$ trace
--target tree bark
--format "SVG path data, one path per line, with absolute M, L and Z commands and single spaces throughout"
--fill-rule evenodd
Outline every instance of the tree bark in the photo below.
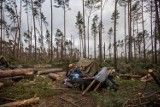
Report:
M 150 6 L 151 10 L 151 14 L 150 12 L 151 16 L 150 20 L 151 19 L 150 21 L 151 21 L 150 23 L 151 25 L 151 34 L 150 38 L 151 36 L 151 42 L 152 48 L 151 52 L 152 50 L 152 62 L 154 65 L 154 54 L 153 49 L 154 51 L 153 47 L 154 49 L 153 44 L 153 35 L 152 30 L 153 30 L 152 26 L 152 0 L 151 2 L 151 8 Z
M 117 71 L 117 54 L 116 56 L 117 52 L 117 48 L 116 37 L 116 22 L 117 24 L 116 19 L 117 15 L 116 17 L 117 13 L 117 6 L 118 0 L 116 0 L 115 3 L 115 8 L 114 12 L 115 10 L 114 23 L 114 66 Z
M 52 4 L 52 0 L 51 1 L 51 63 L 53 59 L 53 13 Z
M 84 4 L 84 0 L 83 1 L 83 27 L 84 33 L 83 31 L 84 35 L 84 46 L 83 53 L 83 57 L 86 58 L 86 38 L 85 25 L 85 15 Z
M 127 46 L 126 41 L 126 5 L 125 3 L 124 10 L 124 27 L 125 39 L 125 61 L 127 64 L 127 48 L 126 44 Z
M 28 107 L 33 105 L 34 104 L 38 104 L 39 102 L 39 97 L 35 97 L 37 98 L 33 98 L 25 100 L 14 102 L 9 103 L 1 105 L 0 106 L 1 107 L 24 107 L 28 106 Z
M 3 1 L 1 0 L 1 36 L 0 49 L 1 47 L 0 51 L 0 55 L 4 54 L 3 53 L 3 42 L 2 44 L 3 38 L 3 25 L 2 20 L 3 22 L 3 15 L 2 17 L 3 13 Z
M 7 70 L 0 72 L 0 78 L 11 77 L 15 76 L 24 75 L 28 73 L 31 73 L 33 71 L 30 69 L 18 69 L 16 70 Z
M 146 50 L 145 45 L 145 41 L 144 28 L 144 24 L 143 11 L 143 0 L 142 1 L 142 26 L 143 38 L 143 49 L 144 61 L 146 58 L 146 51 L 145 48 Z
M 38 72 L 37 74 L 40 75 L 45 74 L 58 72 L 62 72 L 62 68 L 54 68 L 56 69 L 51 69 L 39 71 Z
M 132 22 L 131 15 L 131 6 L 132 0 L 130 0 L 128 3 L 128 14 L 129 12 L 128 16 L 129 22 L 128 21 L 129 25 L 128 23 L 129 27 L 128 29 L 129 31 L 129 55 L 128 53 L 129 57 L 128 55 L 129 59 L 129 63 L 133 62 L 132 61 L 132 41 L 131 28 L 131 20 Z
M 94 59 L 96 59 L 96 33 L 94 31 Z
M 158 0 L 155 0 L 155 6 L 156 18 L 156 22 L 157 22 L 155 26 L 157 26 L 157 28 L 158 38 L 157 38 L 160 44 L 160 24 L 159 17 L 158 4 L 157 6 Z M 160 4 L 159 3 L 159 5 L 160 5 Z
M 157 38 L 156 25 L 157 21 L 155 21 L 155 29 L 154 34 L 155 32 L 154 39 L 155 37 L 154 41 L 155 39 L 154 44 L 155 55 L 154 53 L 155 58 L 154 56 L 155 60 L 154 58 L 155 64 L 157 64 Z
M 32 10 L 32 16 L 33 14 L 32 18 L 33 16 L 33 21 L 34 31 L 35 43 L 35 62 L 37 62 L 37 45 L 36 40 L 37 42 L 36 37 L 36 26 L 34 14 L 33 4 L 33 0 L 31 0 Z
M 90 15 L 88 18 L 88 60 L 89 58 L 89 21 Z
M 101 0 L 101 18 L 99 28 L 99 54 L 100 66 L 102 63 L 102 6 L 103 0 Z

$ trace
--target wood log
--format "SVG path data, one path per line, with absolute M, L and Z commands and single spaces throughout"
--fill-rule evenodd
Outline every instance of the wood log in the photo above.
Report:
M 4 84 L 0 82 L 0 89 Z
M 13 70 L 8 70 L 0 71 L 0 78 L 10 77 L 17 76 L 24 75 L 30 72 L 34 72 L 30 69 L 17 69 Z
M 151 76 L 152 76 L 156 83 L 160 86 L 160 80 L 154 75 L 156 74 L 154 74 L 152 69 L 148 69 L 150 70 L 148 71 Z
M 1 78 L 0 81 L 11 80 L 17 82 L 20 80 L 24 78 L 24 76 L 13 76 L 15 77 L 11 77 Z
M 142 76 L 138 75 L 128 74 L 119 74 L 119 77 L 123 77 L 136 78 L 140 78 Z
M 141 79 L 141 82 L 146 82 L 152 80 L 154 78 L 149 74 L 146 75 L 142 77 L 141 77 L 140 81 Z
M 56 69 L 51 69 L 39 71 L 38 72 L 37 74 L 40 75 L 45 74 L 58 72 L 62 72 L 62 68 L 54 68 Z
M 49 73 L 48 77 L 51 79 L 53 80 L 51 81 L 59 80 L 60 79 L 59 75 L 53 73 Z
M 1 107 L 26 107 L 27 106 L 28 107 L 34 104 L 38 104 L 39 102 L 39 97 L 35 97 L 37 98 L 33 98 L 21 101 L 13 102 L 1 105 L 0 106 Z

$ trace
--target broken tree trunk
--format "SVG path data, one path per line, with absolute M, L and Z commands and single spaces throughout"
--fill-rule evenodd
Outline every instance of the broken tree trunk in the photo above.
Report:
M 59 80 L 60 79 L 59 75 L 52 73 L 51 73 L 47 76 L 51 79 L 53 80 L 51 81 Z
M 17 69 L 13 70 L 5 70 L 0 72 L 0 78 L 10 77 L 23 75 L 27 74 L 31 72 L 34 72 L 30 69 Z
M 62 68 L 54 68 L 56 69 L 51 69 L 39 71 L 38 72 L 37 74 L 40 75 L 45 74 L 58 72 L 62 72 Z
M 21 101 L 13 102 L 1 105 L 0 106 L 1 107 L 26 107 L 27 106 L 28 107 L 34 104 L 38 104 L 39 102 L 39 97 L 35 97 L 37 98 L 33 98 Z
M 160 81 L 155 75 L 153 72 L 153 70 L 149 69 L 149 71 L 148 71 L 151 76 L 152 76 L 156 83 L 160 86 Z

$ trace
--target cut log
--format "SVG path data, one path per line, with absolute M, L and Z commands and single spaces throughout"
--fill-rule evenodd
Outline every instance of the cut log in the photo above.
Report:
M 11 77 L 1 78 L 0 81 L 11 80 L 15 82 L 17 82 L 25 77 L 23 76 L 13 76 L 15 77 Z
M 62 72 L 62 68 L 54 68 L 56 69 L 51 69 L 39 71 L 38 72 L 37 74 L 40 75 L 45 74 L 58 72 Z
M 59 80 L 60 79 L 59 75 L 53 73 L 49 73 L 48 77 L 51 79 L 53 80 L 51 81 Z
M 4 84 L 0 82 L 0 89 Z
M 144 76 L 140 79 L 141 81 L 142 82 L 146 82 L 152 80 L 154 78 L 149 74 L 148 74 Z
M 27 106 L 28 107 L 34 104 L 38 104 L 39 102 L 39 97 L 35 97 L 37 98 L 33 98 L 21 101 L 13 102 L 1 105 L 0 106 L 1 107 L 26 107 Z
M 156 74 L 154 74 L 152 69 L 148 69 L 150 70 L 148 71 L 151 76 L 152 76 L 156 83 L 160 86 L 160 80 L 154 75 Z
M 13 70 L 8 70 L 0 71 L 0 78 L 10 77 L 17 76 L 24 75 L 30 72 L 34 72 L 30 69 L 17 69 Z

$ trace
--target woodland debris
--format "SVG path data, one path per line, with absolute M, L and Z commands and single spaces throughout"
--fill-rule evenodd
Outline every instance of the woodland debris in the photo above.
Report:
M 17 82 L 25 77 L 23 76 L 13 76 L 15 77 L 11 77 L 1 78 L 0 81 L 2 81 L 11 80 Z
M 160 80 L 154 75 L 156 74 L 154 74 L 152 69 L 148 69 L 150 70 L 148 71 L 151 76 L 152 76 L 156 83 L 160 86 Z
M 14 70 L 8 70 L 0 71 L 0 78 L 11 77 L 23 75 L 27 75 L 25 74 L 31 73 L 34 71 L 30 69 L 16 69 Z
M 149 74 L 146 75 L 142 77 L 141 77 L 140 81 L 141 79 L 141 82 L 146 82 L 152 80 L 154 78 Z
M 26 107 L 27 106 L 28 107 L 34 104 L 38 104 L 39 102 L 39 97 L 35 97 L 37 98 L 33 98 L 25 100 L 14 102 L 9 103 L 1 105 L 0 106 L 1 107 Z
M 75 104 L 61 97 L 58 97 L 61 99 L 77 107 L 79 106 Z
M 35 67 L 33 68 L 49 68 L 53 66 L 49 64 L 37 64 L 33 66 Z
M 122 77 L 134 78 L 140 78 L 142 76 L 138 75 L 134 75 L 130 73 L 126 73 L 128 74 L 119 74 L 119 77 L 124 78 Z
M 62 68 L 54 68 L 56 69 L 51 69 L 39 71 L 38 72 L 37 74 L 39 75 L 51 73 L 62 72 Z
M 59 80 L 60 78 L 60 76 L 56 74 L 52 73 L 49 73 L 48 77 L 51 79 L 53 80 L 51 81 Z
M 0 82 L 0 89 L 4 84 Z

